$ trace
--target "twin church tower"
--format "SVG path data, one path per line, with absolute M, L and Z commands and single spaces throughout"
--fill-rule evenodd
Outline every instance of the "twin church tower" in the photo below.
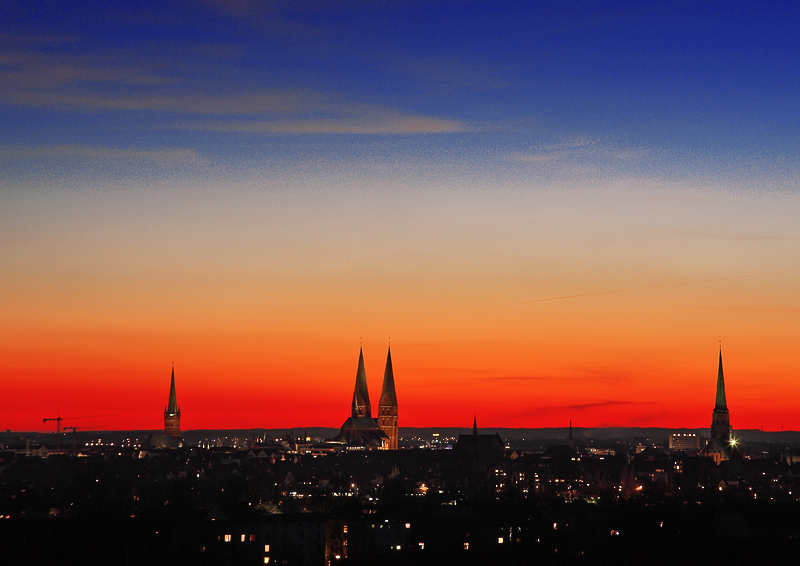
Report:
M 363 357 L 363 350 L 360 351 L 354 392 L 351 409 L 351 415 L 342 426 L 340 434 L 336 439 L 367 448 L 382 448 L 388 450 L 398 450 L 398 408 L 390 349 L 389 348 L 386 364 L 381 394 L 379 401 L 377 418 L 372 418 L 366 375 Z
M 398 450 L 398 408 L 391 357 L 391 352 L 389 348 L 380 399 L 377 418 L 372 417 L 362 350 L 360 351 L 350 417 L 342 425 L 340 433 L 334 440 L 342 441 L 352 445 L 373 449 Z M 179 442 L 181 412 L 177 402 L 174 368 L 173 366 L 168 404 L 164 411 L 164 432 L 152 435 L 151 446 L 168 447 Z

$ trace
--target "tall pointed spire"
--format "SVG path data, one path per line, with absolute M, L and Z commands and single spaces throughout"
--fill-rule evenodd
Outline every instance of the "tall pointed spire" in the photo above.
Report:
M 172 370 L 171 381 L 168 405 L 165 409 L 164 416 L 165 427 L 164 428 L 165 434 L 177 437 L 180 433 L 180 422 L 181 412 L 177 402 L 174 367 L 173 365 Z
M 363 357 L 363 349 L 360 349 L 359 359 L 355 387 L 352 404 L 352 417 L 356 418 L 361 417 L 371 418 L 371 408 L 368 391 L 366 375 Z
M 722 359 L 721 349 L 720 348 L 719 357 L 718 374 L 716 396 L 715 411 L 728 411 L 727 407 L 725 390 Z
M 389 348 L 380 400 L 380 406 L 389 405 L 396 406 L 397 402 L 391 356 L 391 351 Z
M 719 359 L 715 406 L 712 414 L 711 435 L 712 439 L 716 439 L 726 446 L 731 437 L 730 415 L 727 406 L 724 381 L 721 350 L 720 349 Z
M 172 371 L 171 382 L 168 405 L 166 412 L 167 415 L 178 415 L 178 409 L 176 395 L 175 379 L 174 370 L 174 365 Z
M 478 429 L 477 422 L 476 413 L 474 413 L 473 428 L 473 435 L 477 435 L 478 433 Z
M 378 411 L 378 425 L 387 437 L 383 447 L 390 450 L 397 450 L 399 441 L 398 434 L 398 408 L 391 356 L 391 350 L 389 347 Z

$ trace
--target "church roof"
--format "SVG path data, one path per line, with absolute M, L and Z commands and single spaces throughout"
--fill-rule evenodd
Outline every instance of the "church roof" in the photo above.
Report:
M 708 455 L 714 453 L 718 453 L 723 455 L 723 459 L 730 459 L 730 446 L 726 446 L 720 439 L 712 437 L 702 451 L 703 454 Z
M 379 429 L 378 423 L 377 419 L 368 417 L 349 417 L 342 426 L 342 429 L 346 428 L 365 429 Z
M 721 350 L 720 351 L 719 356 L 718 377 L 716 395 L 715 412 L 728 412 L 726 401 L 725 387 L 724 383 L 722 359 Z
M 389 347 L 386 365 L 380 401 L 380 405 L 388 405 L 396 407 L 397 403 L 391 356 L 391 351 Z

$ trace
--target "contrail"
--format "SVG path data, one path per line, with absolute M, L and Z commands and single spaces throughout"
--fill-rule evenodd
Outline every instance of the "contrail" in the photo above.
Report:
M 611 294 L 654 289 L 678 286 L 710 282 L 733 280 L 780 273 L 784 273 L 798 270 L 796 269 L 785 270 L 744 275 L 682 282 L 643 287 L 614 290 L 564 296 L 553 297 L 533 300 L 520 302 L 514 304 L 526 304 L 551 301 L 592 296 Z

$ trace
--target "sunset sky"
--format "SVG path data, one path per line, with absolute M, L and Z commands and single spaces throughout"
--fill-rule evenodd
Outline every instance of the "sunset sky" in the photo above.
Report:
M 796 3 L 716 1 L 601 2 L 273 1 L 241 0 L 110 2 L 3 0 L 0 14 L 0 430 L 52 430 L 43 417 L 65 416 L 64 425 L 110 429 L 161 429 L 173 358 L 183 428 L 338 426 L 348 417 L 362 338 L 372 405 L 376 409 L 390 336 L 401 426 L 470 426 L 475 412 L 481 425 L 511 427 L 612 426 L 708 427 L 714 402 L 720 339 L 733 428 L 800 429 L 800 11 Z

